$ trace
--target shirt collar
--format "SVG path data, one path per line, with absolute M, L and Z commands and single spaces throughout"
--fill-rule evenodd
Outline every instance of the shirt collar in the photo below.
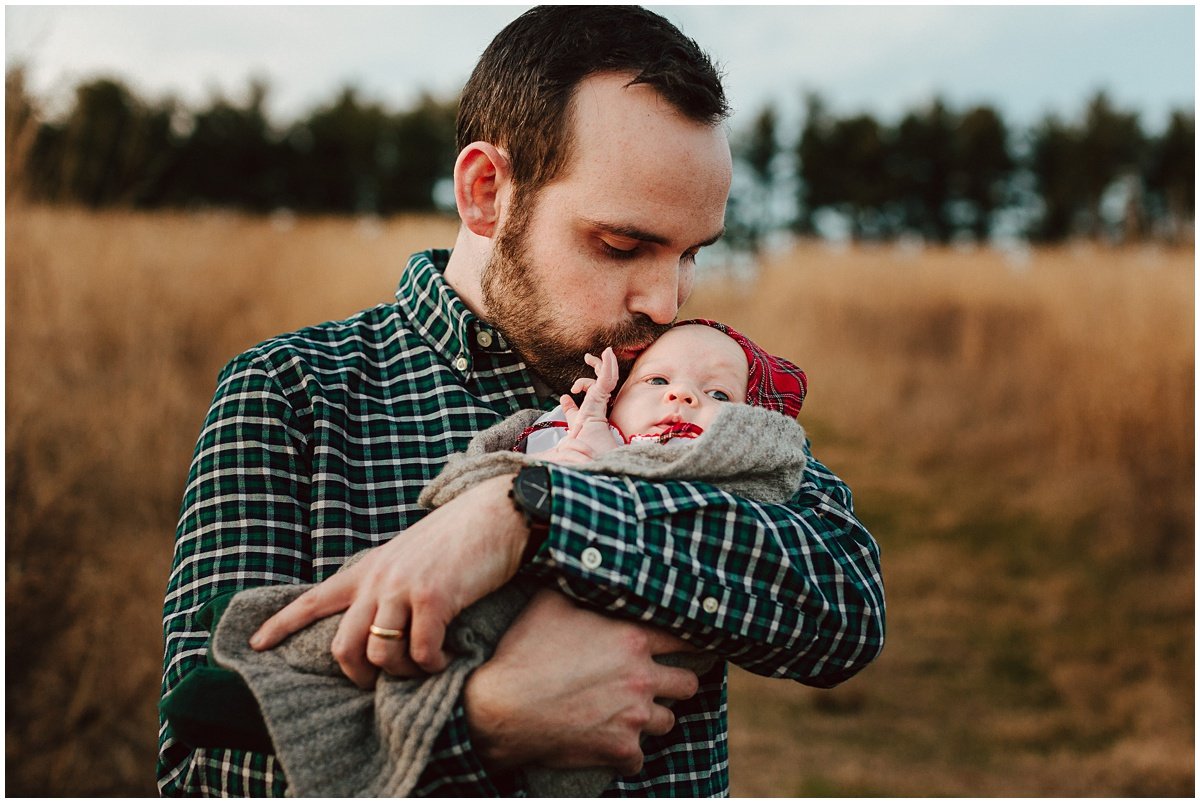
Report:
M 469 377 L 481 352 L 511 354 L 509 344 L 493 326 L 473 313 L 446 280 L 444 274 L 451 252 L 445 248 L 415 253 L 410 257 L 395 295 L 413 330 L 421 337 L 463 378 Z M 524 374 L 526 382 L 532 381 L 534 387 L 538 388 L 537 379 L 531 374 Z M 544 396 L 540 389 L 534 392 Z
M 442 248 L 415 253 L 410 257 L 396 293 L 397 301 L 406 314 L 410 325 L 438 353 L 462 375 L 468 373 L 471 358 L 468 338 L 471 326 L 478 319 L 445 280 L 444 273 L 451 252 Z M 466 365 L 459 369 L 455 362 L 465 359 Z

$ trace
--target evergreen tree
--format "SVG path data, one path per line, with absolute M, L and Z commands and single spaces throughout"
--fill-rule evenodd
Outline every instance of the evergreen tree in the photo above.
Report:
M 1078 130 L 1062 122 L 1053 114 L 1043 119 L 1033 132 L 1030 152 L 1029 167 L 1035 179 L 1038 195 L 1042 205 L 1040 219 L 1031 233 L 1035 239 L 1043 241 L 1059 241 L 1071 234 L 1077 214 L 1086 201 L 1083 182 L 1079 173 L 1083 166 L 1078 158 L 1080 134 Z
M 747 132 L 735 138 L 732 147 L 735 161 L 746 168 L 743 179 L 734 181 L 726 214 L 726 240 L 733 248 L 744 248 L 755 254 L 760 249 L 763 236 L 776 227 L 772 207 L 777 180 L 776 171 L 779 148 L 777 139 L 778 115 L 774 106 L 767 103 L 753 119 Z
M 148 106 L 136 98 L 122 82 L 109 78 L 99 78 L 76 87 L 73 107 L 62 123 L 42 123 L 30 154 L 30 185 L 36 195 L 47 200 L 79 203 L 93 208 L 116 204 L 141 205 L 153 199 L 156 186 L 165 172 L 170 151 L 170 119 L 173 107 L 171 102 L 155 107 Z
M 1101 213 L 1102 198 L 1113 182 L 1124 177 L 1133 178 L 1140 176 L 1146 150 L 1146 141 L 1135 113 L 1118 110 L 1113 106 L 1105 93 L 1099 92 L 1088 104 L 1083 126 L 1073 158 L 1079 162 L 1075 172 L 1085 204 L 1085 231 L 1092 236 L 1098 236 L 1103 232 L 1104 224 Z
M 951 172 L 954 166 L 956 121 L 941 100 L 937 98 L 927 109 L 908 113 L 888 137 L 886 149 L 887 175 L 879 177 L 888 196 L 887 205 L 899 211 L 894 215 L 896 228 L 919 233 L 925 238 L 944 243 L 950 239 L 954 227 L 950 218 Z
M 424 94 L 413 108 L 394 117 L 392 138 L 386 143 L 380 157 L 386 161 L 389 177 L 382 188 L 381 204 L 389 211 L 423 211 L 433 209 L 433 190 L 438 181 L 451 177 L 457 151 L 455 123 L 458 105 L 457 99 L 441 100 Z
M 238 105 L 219 95 L 213 98 L 209 106 L 193 115 L 191 130 L 177 148 L 167 198 L 172 204 L 232 206 L 257 211 L 268 211 L 278 205 L 285 186 L 285 149 L 269 122 L 264 108 L 269 87 L 262 81 L 251 81 L 245 104 Z
M 972 217 L 969 226 L 976 240 L 982 242 L 988 238 L 994 212 L 1004 204 L 1006 192 L 1015 164 L 1009 150 L 1007 129 L 1000 115 L 990 106 L 978 106 L 967 111 L 959 120 L 954 136 L 955 148 L 952 160 L 952 193 L 970 206 Z
M 1169 240 L 1178 240 L 1185 224 L 1194 221 L 1195 201 L 1195 164 L 1194 115 L 1175 110 L 1171 116 L 1167 129 L 1151 143 L 1145 175 L 1145 183 L 1162 228 Z
M 291 165 L 286 178 L 284 195 L 289 205 L 307 211 L 380 212 L 381 185 L 388 179 L 380 158 L 393 136 L 391 120 L 379 104 L 361 102 L 354 88 L 344 87 L 331 105 L 316 109 L 306 120 L 295 125 L 286 138 Z

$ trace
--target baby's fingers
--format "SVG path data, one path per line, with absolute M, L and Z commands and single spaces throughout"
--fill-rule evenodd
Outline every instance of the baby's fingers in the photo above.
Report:
M 610 392 L 615 388 L 619 375 L 619 366 L 614 352 L 610 346 L 603 351 L 599 366 L 595 366 L 597 374 L 597 380 L 606 392 Z
M 587 390 L 597 381 L 594 379 L 585 377 L 581 377 L 575 381 L 570 391 L 571 394 L 577 394 Z
M 608 403 L 611 393 L 611 388 L 606 387 L 603 382 L 598 381 L 590 384 L 581 404 L 578 419 L 581 422 L 592 421 L 606 421 Z

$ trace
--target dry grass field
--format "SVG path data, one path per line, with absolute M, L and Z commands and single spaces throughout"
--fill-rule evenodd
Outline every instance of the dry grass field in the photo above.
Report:
M 1194 784 L 1194 323 L 1193 251 L 1077 247 L 1007 257 L 988 251 L 829 248 L 813 244 L 767 260 L 750 280 L 714 279 L 700 286 L 686 312 L 724 319 L 807 368 L 812 389 L 802 417 L 818 455 L 854 487 L 859 513 L 882 545 L 889 610 L 888 646 L 876 664 L 838 690 L 819 691 L 734 671 L 731 706 L 733 792 L 758 796 L 913 795 L 1192 795 Z M 6 223 L 6 639 L 6 792 L 15 795 L 153 795 L 156 716 L 161 654 L 160 609 L 187 463 L 220 366 L 235 353 L 268 336 L 389 300 L 409 251 L 452 242 L 454 226 L 439 218 L 368 221 L 244 217 L 226 214 L 96 214 L 9 204 Z

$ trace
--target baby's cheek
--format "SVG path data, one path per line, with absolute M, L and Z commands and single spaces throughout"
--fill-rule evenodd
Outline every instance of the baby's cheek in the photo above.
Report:
M 705 415 L 705 419 L 701 422 L 697 422 L 702 428 L 706 428 L 711 425 L 722 408 L 725 406 L 733 404 L 744 406 L 745 403 L 740 401 L 727 401 L 725 402 L 718 402 L 710 406 L 704 411 Z
M 636 399 L 627 394 L 618 397 L 611 409 L 609 415 L 609 421 L 627 435 L 634 433 L 631 427 L 636 428 L 638 424 L 638 411 L 641 406 Z

